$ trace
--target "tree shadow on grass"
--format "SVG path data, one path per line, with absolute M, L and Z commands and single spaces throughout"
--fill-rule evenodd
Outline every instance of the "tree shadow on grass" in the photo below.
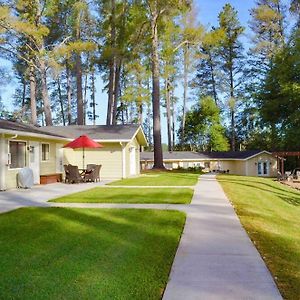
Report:
M 281 187 L 279 183 L 273 182 L 275 183 L 271 184 L 270 183 L 257 180 L 250 180 L 243 177 L 242 177 L 238 179 L 230 178 L 231 177 L 226 175 L 226 179 L 223 177 L 218 177 L 218 181 L 221 183 L 226 182 L 242 186 L 250 187 L 260 191 L 271 193 L 277 196 L 287 203 L 291 205 L 298 206 L 300 206 L 300 194 L 298 191 L 288 190 L 285 188 Z
M 75 299 L 142 299 L 145 295 L 149 295 L 149 299 L 161 299 L 161 290 L 166 284 L 184 222 L 183 213 L 169 212 L 108 209 L 72 209 L 50 208 L 27 208 L 18 210 L 13 213 L 2 215 L 0 219 L 0 251 L 2 262 L 0 269 L 0 279 L 1 285 L 0 298 L 12 297 L 25 299 L 36 298 L 52 299 L 56 298 Z

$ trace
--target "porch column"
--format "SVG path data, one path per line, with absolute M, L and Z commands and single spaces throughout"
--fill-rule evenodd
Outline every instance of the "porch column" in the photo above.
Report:
M 4 135 L 3 133 L 0 137 L 0 191 L 6 189 L 5 174 L 7 159 L 7 149 L 5 149 L 5 142 Z
M 123 179 L 126 178 L 126 152 L 125 154 L 126 143 L 120 142 L 121 147 L 122 151 L 122 177 Z

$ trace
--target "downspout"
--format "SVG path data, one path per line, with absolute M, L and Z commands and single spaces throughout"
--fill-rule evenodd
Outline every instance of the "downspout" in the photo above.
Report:
M 121 147 L 122 151 L 122 179 L 126 178 L 126 154 L 125 150 L 126 146 L 126 143 L 120 142 Z
M 7 158 L 5 148 L 5 136 L 3 133 L 0 138 L 0 191 L 6 190 L 5 173 L 6 173 L 5 171 L 7 162 Z

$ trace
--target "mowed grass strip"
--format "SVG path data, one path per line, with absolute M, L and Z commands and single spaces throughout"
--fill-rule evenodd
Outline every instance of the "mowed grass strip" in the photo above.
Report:
M 197 183 L 198 177 L 202 174 L 199 172 L 192 172 L 183 170 L 163 171 L 150 170 L 148 171 L 143 171 L 139 177 L 131 178 L 115 181 L 108 185 L 116 185 L 137 186 L 193 186 Z
M 227 195 L 232 202 L 243 225 L 264 259 L 276 282 L 284 299 L 299 299 L 300 291 L 300 193 L 271 179 L 251 177 L 233 176 L 218 176 L 218 179 Z
M 99 187 L 85 191 L 50 200 L 50 202 L 84 203 L 153 203 L 187 204 L 190 203 L 194 192 L 191 188 L 174 189 L 166 188 L 112 188 Z
M 16 211 L 0 215 L 0 299 L 139 299 L 161 299 L 180 238 L 185 221 L 185 216 L 182 212 L 151 210 L 84 209 L 45 208 L 23 208 Z

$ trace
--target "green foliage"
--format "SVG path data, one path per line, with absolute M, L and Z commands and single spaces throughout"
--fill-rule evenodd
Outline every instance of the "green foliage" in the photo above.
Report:
M 211 97 L 204 97 L 200 99 L 200 100 L 198 105 L 193 106 L 186 116 L 186 125 L 184 137 L 184 142 L 186 145 L 190 145 L 191 150 L 206 151 L 226 151 L 229 147 L 224 128 L 221 124 L 220 111 L 214 101 Z M 181 128 L 178 133 L 181 134 Z
M 255 96 L 260 112 L 262 120 L 270 129 L 272 147 L 277 148 L 295 150 L 300 147 L 299 137 L 300 105 L 299 101 L 300 97 L 300 86 L 299 75 L 300 69 L 299 65 L 300 53 L 300 34 L 299 30 L 295 30 L 289 44 L 285 46 L 281 52 L 277 54 L 273 61 L 273 66 L 266 75 L 266 78 Z

